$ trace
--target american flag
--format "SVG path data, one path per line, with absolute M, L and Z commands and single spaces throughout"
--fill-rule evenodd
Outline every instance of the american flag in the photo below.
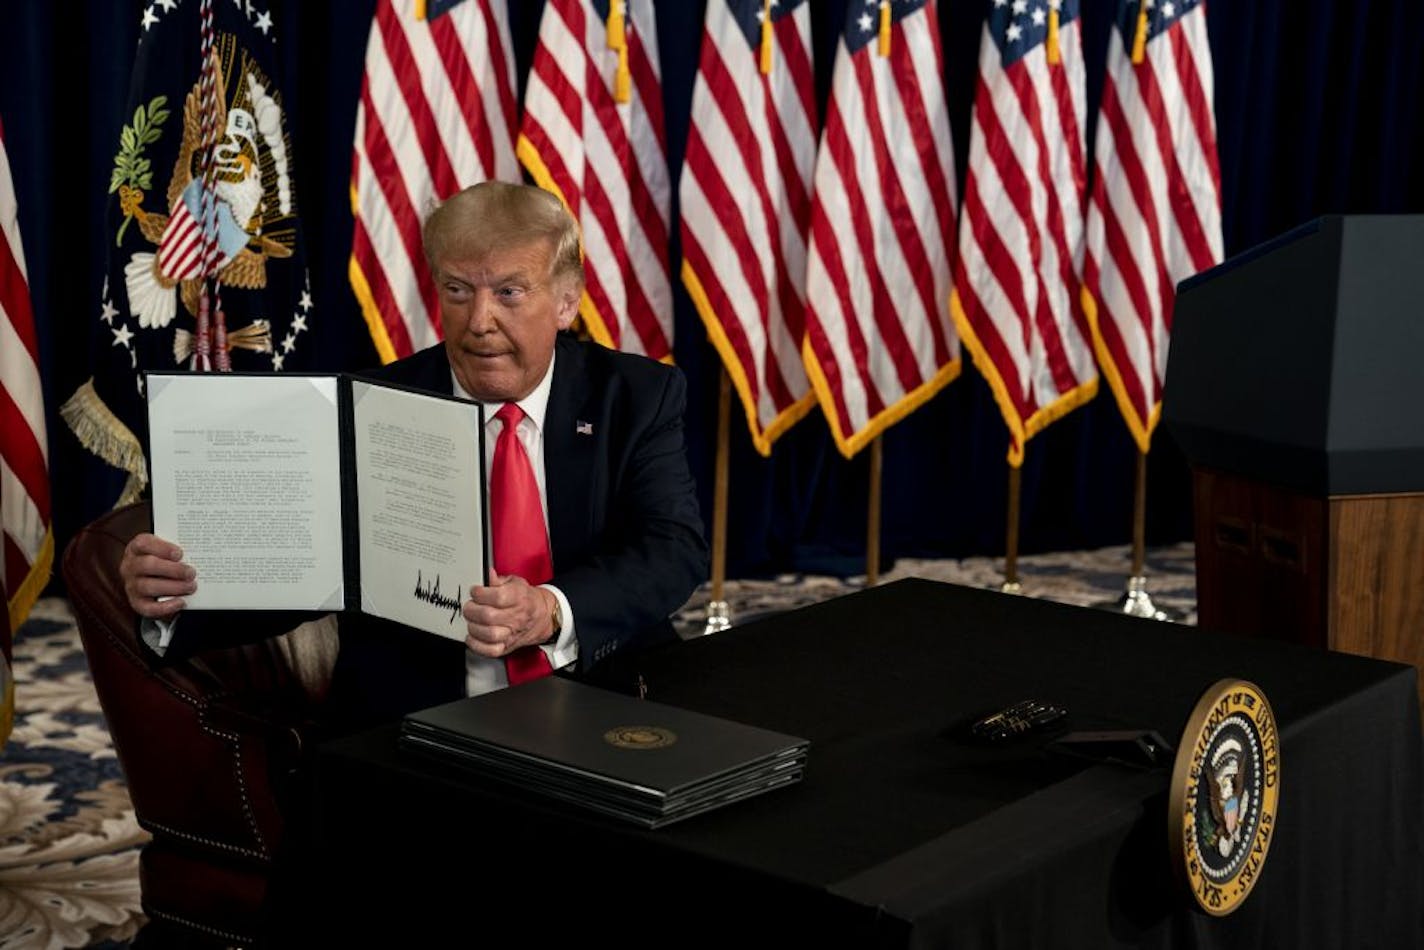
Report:
M 4 654 L 9 657 L 9 630 L 19 628 L 49 577 L 53 557 L 45 417 L 39 368 L 35 323 L 30 303 L 24 256 L 18 229 L 16 198 L 2 130 L 0 126 L 0 525 L 4 549 L 0 559 L 0 587 L 8 592 L 8 626 L 4 626 Z
M 817 118 L 810 38 L 810 4 L 801 0 L 709 0 L 692 106 L 686 155 L 680 182 L 683 280 L 742 402 L 755 447 L 767 455 L 775 439 L 808 411 L 815 402 L 800 354 L 805 330 L 806 244 L 811 214 L 811 180 L 816 150 Z
M 1175 288 L 1180 280 L 1222 261 L 1221 191 L 1213 110 L 1213 72 L 1205 19 L 1205 4 L 1196 0 L 1123 0 L 1109 41 L 1108 70 L 1097 128 L 1095 181 L 1087 220 L 1086 303 L 1098 358 L 1139 449 L 1146 454 L 1158 418 L 1169 344 Z
M 943 87 L 943 59 L 933 3 L 926 0 L 850 0 L 833 68 L 831 98 L 816 166 L 807 285 L 809 306 L 805 362 L 838 447 L 848 458 L 933 395 L 960 372 L 958 343 L 947 310 L 955 205 L 951 134 Z
M 540 186 L 559 195 L 581 226 L 585 257 L 586 290 L 579 309 L 589 333 L 603 345 L 660 359 L 671 359 L 673 312 L 667 253 L 671 194 L 668 174 L 654 3 L 650 0 L 550 0 L 545 5 L 525 97 L 517 154 Z
M 1025 442 L 1039 430 L 1097 393 L 1097 379 L 1080 292 L 1086 183 L 1084 64 L 1080 37 L 1078 0 L 994 0 L 982 33 L 953 306 L 956 322 L 976 365 L 991 385 L 1010 433 L 1009 464 L 1021 465 Z
M 421 248 L 420 223 L 438 202 L 467 186 L 487 179 L 522 180 L 513 151 L 517 114 L 514 65 L 505 0 L 378 0 L 368 41 L 364 79 L 357 113 L 352 172 L 352 199 L 355 218 L 350 278 L 380 357 L 385 363 L 426 347 L 441 339 L 436 293 Z

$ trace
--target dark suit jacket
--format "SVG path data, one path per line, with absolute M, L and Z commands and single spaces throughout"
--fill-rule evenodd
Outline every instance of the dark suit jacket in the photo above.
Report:
M 551 581 L 570 601 L 579 648 L 578 675 L 596 679 L 625 676 L 615 654 L 676 638 L 668 618 L 707 576 L 708 556 L 695 489 L 683 445 L 686 381 L 677 369 L 560 334 L 544 428 L 545 474 L 554 575 Z M 349 726 L 384 719 L 464 695 L 463 644 L 361 614 L 347 613 L 340 618 L 341 647 L 329 702 L 334 717 Z M 214 629 L 215 615 L 190 624 L 193 614 L 178 625 L 170 652 L 177 656 L 233 640 L 277 633 L 310 616 L 226 617 L 222 623 L 239 622 L 242 631 Z M 444 346 L 439 344 L 363 376 L 446 395 L 454 391 Z

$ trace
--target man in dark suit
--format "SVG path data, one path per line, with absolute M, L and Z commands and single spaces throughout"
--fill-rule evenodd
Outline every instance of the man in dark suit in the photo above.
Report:
M 422 236 L 440 302 L 443 343 L 368 374 L 375 378 L 486 403 L 490 447 L 510 424 L 535 476 L 545 519 L 552 575 L 532 578 L 493 572 L 487 584 L 472 587 L 462 609 L 468 632 L 463 645 L 362 615 L 343 615 L 331 701 L 347 723 L 378 718 L 507 685 L 506 659 L 538 650 L 547 668 L 593 675 L 621 651 L 674 636 L 668 619 L 707 574 L 707 549 L 683 442 L 685 382 L 679 370 L 578 340 L 566 332 L 577 312 L 584 281 L 576 223 L 553 195 L 531 187 L 486 181 L 451 197 L 428 218 Z M 145 635 L 160 652 L 186 653 L 291 628 L 302 617 L 235 618 L 202 611 L 173 623 L 199 581 L 177 547 L 148 533 L 131 541 L 121 567 L 131 606 L 154 630 Z M 505 404 L 519 407 L 507 420 L 496 415 Z M 495 568 L 500 567 L 500 537 L 495 536 Z M 502 504 L 491 485 L 491 512 Z

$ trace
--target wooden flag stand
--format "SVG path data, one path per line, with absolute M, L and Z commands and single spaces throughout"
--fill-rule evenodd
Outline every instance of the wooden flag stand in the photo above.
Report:
M 721 372 L 718 417 L 717 443 L 714 480 L 714 503 L 712 533 L 711 595 L 707 608 L 707 614 L 703 635 L 722 631 L 731 627 L 731 615 L 725 595 L 726 524 L 729 474 L 729 445 L 731 386 L 729 375 L 724 366 Z
M 1007 511 L 1005 567 L 1005 579 L 1000 588 L 1001 592 L 1012 594 L 1022 594 L 1022 589 L 1017 570 L 1021 484 L 1021 467 L 1011 465 L 1009 471 Z
M 1181 613 L 1172 609 L 1157 607 L 1145 589 L 1145 511 L 1147 454 L 1139 449 L 1137 459 L 1134 499 L 1132 565 L 1125 592 L 1116 600 L 1096 603 L 1092 605 L 1097 608 L 1118 611 L 1127 615 L 1166 621 L 1181 621 Z

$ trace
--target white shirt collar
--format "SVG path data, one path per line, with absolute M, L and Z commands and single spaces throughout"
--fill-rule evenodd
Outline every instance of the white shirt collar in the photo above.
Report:
M 552 384 L 552 377 L 556 355 L 553 354 L 545 374 L 534 390 L 516 403 L 534 426 L 536 431 L 542 433 Z M 452 367 L 451 374 L 454 394 L 459 397 L 478 402 L 463 389 Z M 504 403 L 489 405 L 487 420 L 493 419 L 494 414 Z

